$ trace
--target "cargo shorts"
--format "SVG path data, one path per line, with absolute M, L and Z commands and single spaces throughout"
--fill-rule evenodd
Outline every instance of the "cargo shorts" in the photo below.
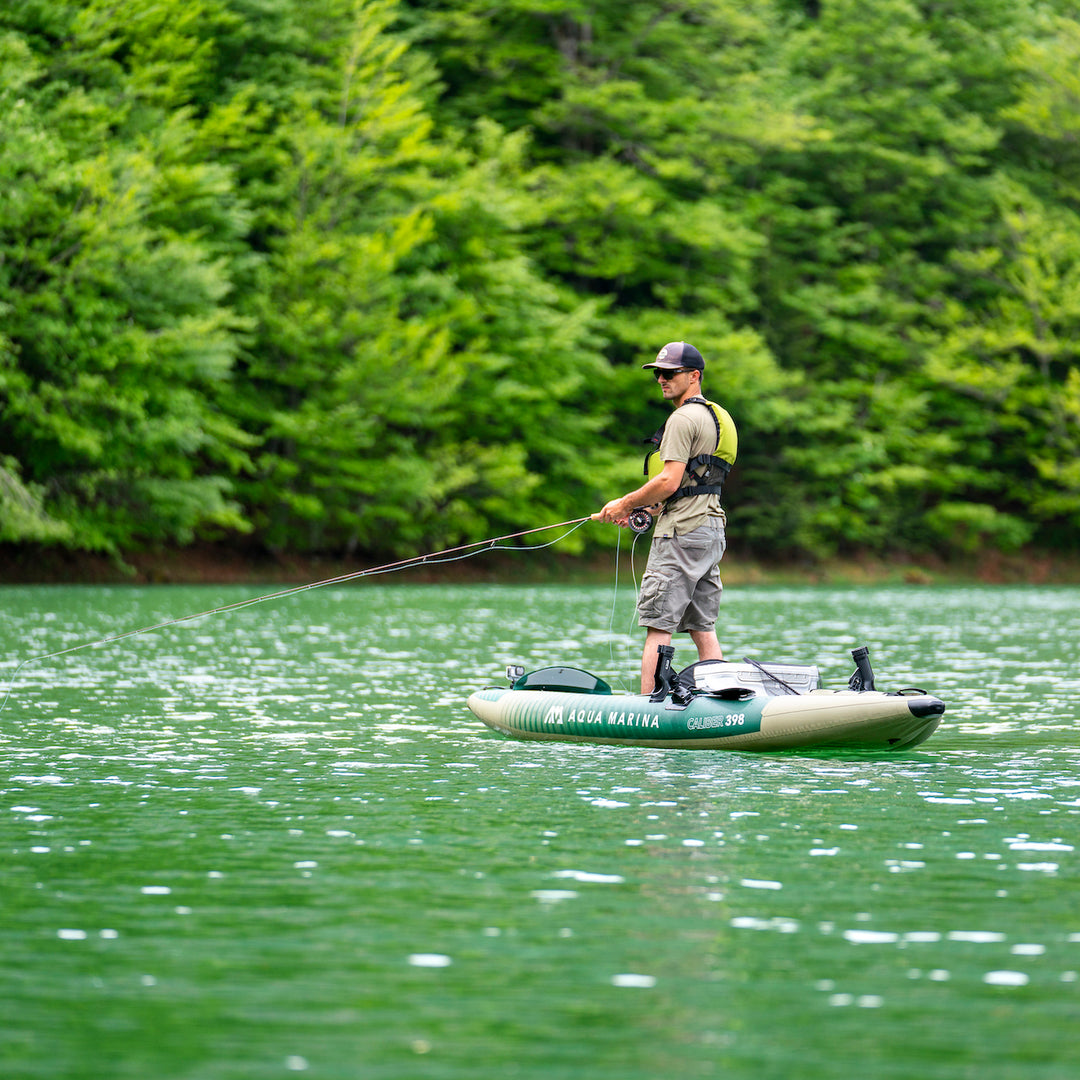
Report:
M 637 607 L 638 625 L 671 633 L 714 630 L 723 586 L 718 565 L 726 549 L 726 532 L 723 524 L 716 522 L 703 525 L 681 536 L 673 537 L 654 536 L 640 590 Z

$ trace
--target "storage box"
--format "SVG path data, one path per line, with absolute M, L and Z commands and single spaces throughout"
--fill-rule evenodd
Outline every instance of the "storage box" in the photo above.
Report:
M 807 693 L 820 686 L 819 668 L 815 665 L 805 665 L 771 662 L 763 662 L 759 665 L 746 662 L 705 661 L 691 666 L 695 687 L 708 692 L 713 692 L 733 687 L 744 687 L 767 696 L 778 696 Z

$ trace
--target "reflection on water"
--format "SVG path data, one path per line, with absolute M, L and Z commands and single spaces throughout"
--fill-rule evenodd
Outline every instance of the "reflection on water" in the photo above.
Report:
M 505 663 L 583 665 L 619 685 L 637 665 L 630 596 L 595 588 L 360 586 L 304 593 L 22 667 L 0 721 L 3 964 L 10 990 L 0 1046 L 6 1076 L 77 1077 L 460 1077 L 483 1075 L 835 1077 L 840 1067 L 876 1077 L 1075 1077 L 1080 1061 L 1071 1033 L 1079 1004 L 1080 922 L 1075 903 L 1080 804 L 1076 642 L 1080 637 L 1080 592 L 1067 589 L 755 589 L 725 594 L 722 637 L 729 656 L 818 662 L 827 686 L 846 683 L 853 646 L 868 644 L 881 687 L 924 686 L 949 704 L 938 734 L 909 754 L 689 752 L 511 742 L 494 736 L 463 708 L 468 691 L 500 678 Z M 3 589 L 6 673 L 21 660 L 244 598 L 239 589 Z

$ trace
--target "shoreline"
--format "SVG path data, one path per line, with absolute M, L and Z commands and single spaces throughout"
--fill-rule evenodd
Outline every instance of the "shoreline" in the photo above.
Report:
M 85 552 L 0 546 L 0 585 L 63 584 L 109 585 L 190 584 L 305 585 L 351 576 L 357 577 L 386 564 L 364 559 L 255 552 L 228 545 L 201 544 L 181 549 L 127 554 L 121 560 Z M 848 586 L 903 585 L 1080 585 L 1080 558 L 1057 553 L 1026 552 L 1009 555 L 991 551 L 949 561 L 937 556 L 883 558 L 859 555 L 816 562 L 773 562 L 750 558 L 730 548 L 720 568 L 726 587 L 814 585 Z M 445 562 L 418 562 L 386 575 L 386 579 L 404 583 L 569 584 L 607 583 L 615 573 L 615 552 L 577 556 L 538 552 L 510 553 L 480 549 L 473 557 Z M 648 548 L 642 544 L 632 560 L 624 549 L 617 568 L 620 578 L 643 572 Z

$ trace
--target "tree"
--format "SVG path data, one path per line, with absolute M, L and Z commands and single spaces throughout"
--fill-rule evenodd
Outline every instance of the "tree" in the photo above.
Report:
M 1002 108 L 1001 115 L 1014 155 L 1012 172 L 1022 167 L 1027 184 L 1046 190 L 1050 197 L 1076 210 L 1080 209 L 1080 20 L 1060 17 L 1046 19 L 1039 25 L 1039 32 L 1017 44 L 1016 54 L 1021 80 L 1019 97 Z
M 1076 344 L 1080 323 L 1080 216 L 1063 207 L 1048 206 L 1017 182 L 1000 176 L 995 185 L 1004 228 L 1000 244 L 957 253 L 955 260 L 968 276 L 984 281 L 994 292 L 993 299 L 972 310 L 952 300 L 942 313 L 943 334 L 931 348 L 928 373 L 942 390 L 961 403 L 945 421 L 954 449 L 963 448 L 962 482 L 953 497 L 936 508 L 927 521 L 942 538 L 955 537 L 971 548 L 985 543 L 1014 548 L 1033 536 L 1037 522 L 1046 522 L 1071 533 L 1080 523 L 1080 350 Z
M 868 7 L 844 0 L 822 5 L 818 19 L 798 23 L 785 42 L 783 68 L 790 73 L 798 106 L 815 119 L 817 137 L 795 149 L 770 152 L 756 171 L 758 228 L 765 239 L 756 285 L 763 338 L 784 369 L 804 373 L 796 423 L 785 432 L 782 488 L 799 493 L 789 514 L 789 539 L 794 549 L 825 556 L 843 548 L 918 548 L 927 543 L 922 519 L 939 498 L 957 448 L 939 432 L 936 399 L 925 382 L 925 337 L 940 306 L 962 286 L 951 255 L 956 247 L 992 230 L 996 208 L 983 177 L 999 140 L 996 128 L 977 110 L 959 72 L 970 43 L 950 20 L 938 20 L 907 0 L 891 0 Z
M 229 496 L 228 473 L 244 465 L 248 439 L 216 402 L 217 388 L 228 378 L 244 323 L 230 310 L 228 252 L 246 226 L 245 210 L 232 194 L 229 171 L 200 160 L 185 89 L 199 66 L 198 5 L 134 3 L 120 13 L 97 1 L 77 7 L 19 9 L 18 33 L 8 32 L 0 102 L 0 129 L 11 152 L 2 155 L 16 201 L 8 203 L 0 228 L 8 256 L 0 267 L 7 304 L 0 449 L 44 516 L 69 526 L 46 536 L 109 552 L 143 543 L 186 541 L 207 527 L 245 528 L 245 518 Z M 30 43 L 58 34 L 64 45 L 36 58 Z M 9 522 L 9 539 L 42 539 L 33 528 L 19 532 Z
M 243 307 L 257 328 L 244 357 L 246 388 L 237 406 L 264 443 L 254 479 L 243 486 L 262 537 L 272 546 L 392 553 L 455 542 L 504 525 L 519 528 L 565 510 L 600 471 L 604 454 L 583 453 L 601 420 L 567 416 L 564 403 L 605 377 L 603 361 L 592 344 L 593 307 L 538 277 L 519 237 L 533 211 L 519 181 L 525 136 L 509 137 L 491 122 L 478 123 L 470 133 L 437 136 L 426 106 L 435 72 L 392 28 L 396 5 L 379 0 L 350 5 L 351 17 L 335 23 L 340 39 L 302 82 L 273 129 L 277 167 L 262 183 L 267 257 Z

